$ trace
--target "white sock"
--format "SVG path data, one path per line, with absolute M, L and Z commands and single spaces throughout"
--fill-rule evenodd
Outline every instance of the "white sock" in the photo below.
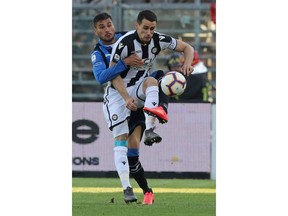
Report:
M 150 108 L 154 108 L 158 106 L 159 102 L 159 91 L 158 86 L 151 86 L 147 87 L 145 94 L 146 94 L 146 98 L 144 106 Z
M 117 146 L 115 147 L 114 148 L 114 160 L 116 168 L 117 171 L 122 185 L 123 189 L 125 189 L 129 186 L 130 188 L 131 186 L 129 178 L 129 165 L 127 155 L 127 149 L 129 148 L 122 146 Z
M 147 130 L 155 127 L 156 117 L 151 116 L 145 113 L 144 113 L 146 121 L 145 119 L 146 129 Z

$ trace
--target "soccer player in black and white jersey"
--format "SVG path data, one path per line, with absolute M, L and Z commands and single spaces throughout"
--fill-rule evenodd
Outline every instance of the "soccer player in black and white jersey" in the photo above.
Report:
M 114 139 L 114 151 L 115 163 L 118 174 L 122 183 L 124 189 L 128 183 L 129 177 L 129 168 L 127 158 L 128 135 L 129 133 L 128 120 L 131 112 L 143 107 L 144 112 L 157 118 L 162 123 L 168 122 L 168 116 L 161 106 L 159 106 L 158 83 L 156 79 L 148 75 L 155 58 L 160 51 L 167 48 L 173 50 L 184 53 L 185 60 L 181 72 L 185 75 L 190 75 L 193 71 L 191 64 L 193 58 L 194 50 L 192 46 L 184 42 L 163 34 L 156 32 L 157 17 L 152 11 L 146 10 L 138 14 L 136 25 L 136 30 L 128 32 L 117 41 L 112 50 L 110 61 L 110 67 L 112 67 L 120 61 L 131 55 L 136 54 L 143 62 L 124 70 L 115 78 L 111 82 L 105 90 L 103 111 L 108 125 L 112 130 Z
M 115 28 L 112 19 L 111 15 L 105 12 L 95 15 L 93 21 L 95 34 L 99 37 L 99 41 L 91 54 L 91 61 L 93 65 L 93 73 L 97 81 L 101 84 L 103 84 L 114 79 L 118 75 L 129 66 L 137 66 L 137 64 L 143 65 L 142 60 L 135 54 L 131 55 L 112 67 L 109 68 L 110 56 L 113 46 L 120 37 L 125 34 L 120 32 L 115 32 Z M 145 127 L 145 118 L 142 107 L 136 111 L 132 111 L 129 120 L 128 152 L 127 153 L 130 171 L 130 172 L 143 191 L 144 197 L 142 204 L 153 205 L 154 199 L 153 190 L 149 186 L 144 173 L 144 169 L 139 159 L 139 151 L 140 143 Z M 151 145 L 155 142 L 161 141 L 161 137 L 153 131 L 153 129 L 149 128 L 145 132 L 145 139 L 144 144 Z M 137 197 L 132 192 L 130 187 L 126 188 L 129 183 L 124 183 L 124 199 L 126 203 L 137 201 Z M 159 95 L 161 105 L 165 108 L 167 108 L 168 96 L 163 98 L 164 95 Z M 160 77 L 164 75 L 164 72 L 159 70 L 153 73 L 156 77 Z

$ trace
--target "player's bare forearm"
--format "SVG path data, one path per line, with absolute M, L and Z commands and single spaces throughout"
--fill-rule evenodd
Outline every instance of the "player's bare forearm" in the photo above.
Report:
M 124 100 L 128 99 L 130 97 L 126 89 L 123 81 L 121 77 L 119 76 L 118 76 L 111 81 L 116 90 L 118 91 Z
M 115 89 L 117 90 L 124 100 L 126 104 L 126 107 L 131 110 L 136 111 L 137 109 L 137 107 L 134 99 L 131 97 L 130 96 L 127 91 L 123 81 L 121 77 L 119 76 L 118 76 L 111 81 Z
M 120 94 L 125 101 L 130 97 L 127 91 L 124 83 L 121 77 L 120 76 L 119 74 L 118 76 L 114 78 L 111 82 L 112 84 L 115 88 Z M 115 64 L 115 62 L 110 62 L 109 68 L 110 66 L 110 68 L 114 66 Z
M 126 89 L 123 81 L 121 77 L 120 76 L 119 74 L 118 76 L 114 78 L 111 82 L 112 84 L 115 88 L 120 94 L 125 101 L 129 96 L 129 95 Z M 115 62 L 110 62 L 109 68 L 110 66 L 110 68 L 114 66 L 115 64 Z
M 175 50 L 179 52 L 183 52 L 184 54 L 184 59 L 185 59 L 182 67 L 182 71 L 181 72 L 185 75 L 189 75 L 193 72 L 192 61 L 193 63 L 194 53 L 194 48 L 187 43 L 179 40 L 177 40 L 177 46 Z
M 185 58 L 182 68 L 183 73 L 188 76 L 192 73 L 193 73 L 194 69 L 192 65 L 193 60 L 194 56 L 194 48 L 188 44 L 187 45 L 184 50 L 184 60 Z
M 194 48 L 188 44 L 187 44 L 186 48 L 185 46 L 183 53 L 184 51 L 184 60 L 185 58 L 184 63 L 184 64 L 188 64 L 191 65 L 193 61 L 194 55 Z

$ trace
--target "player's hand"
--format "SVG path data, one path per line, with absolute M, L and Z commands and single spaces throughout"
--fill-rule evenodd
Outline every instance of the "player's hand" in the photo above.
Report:
M 130 97 L 125 100 L 126 106 L 126 108 L 130 109 L 128 110 L 136 111 L 137 109 L 137 104 L 135 99 L 131 97 Z
M 140 58 L 135 54 L 133 54 L 129 56 L 123 60 L 126 65 L 137 67 L 142 66 L 144 63 L 141 58 Z
M 192 74 L 194 70 L 194 67 L 190 64 L 184 64 L 181 69 L 183 71 L 181 71 L 184 75 L 188 76 Z

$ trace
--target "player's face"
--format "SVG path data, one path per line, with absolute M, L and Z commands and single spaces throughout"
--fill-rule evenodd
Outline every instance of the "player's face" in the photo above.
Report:
M 109 18 L 105 20 L 102 20 L 96 23 L 94 27 L 95 32 L 98 37 L 102 40 L 105 45 L 109 45 L 114 43 L 116 42 L 115 33 L 115 28 L 111 19 Z
M 146 19 L 143 19 L 141 24 L 137 23 L 136 22 L 136 27 L 137 33 L 140 39 L 143 43 L 147 43 L 152 39 L 154 32 L 156 28 L 156 21 L 154 21 L 152 22 Z

